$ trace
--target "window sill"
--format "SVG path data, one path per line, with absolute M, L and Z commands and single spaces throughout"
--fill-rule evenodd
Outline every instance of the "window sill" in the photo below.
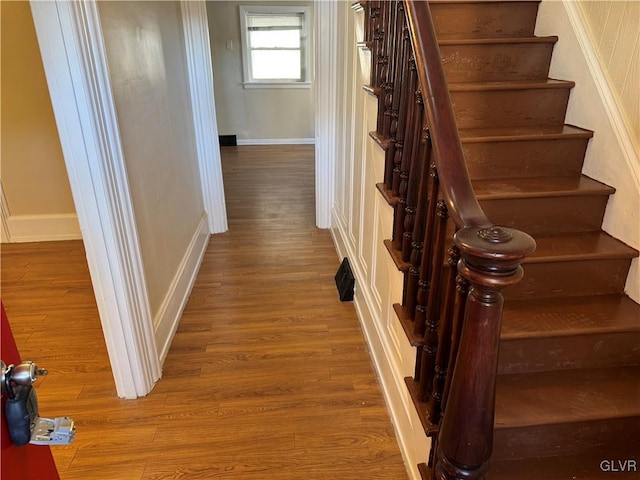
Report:
M 244 89 L 309 89 L 311 86 L 311 82 L 243 82 Z

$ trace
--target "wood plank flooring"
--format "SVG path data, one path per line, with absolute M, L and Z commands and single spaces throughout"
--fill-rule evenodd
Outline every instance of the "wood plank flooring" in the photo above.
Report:
M 315 225 L 313 146 L 224 147 L 223 162 L 230 232 L 212 236 L 201 269 L 163 369 L 163 377 L 148 396 L 134 401 L 116 397 L 81 241 L 2 245 L 2 296 L 22 357 L 49 369 L 50 375 L 38 381 L 39 408 L 44 417 L 69 415 L 77 421 L 77 437 L 72 445 L 52 448 L 62 480 L 115 480 L 210 479 L 241 480 L 407 479 L 407 475 L 352 303 L 340 303 L 333 279 L 339 263 L 329 232 L 317 229 Z

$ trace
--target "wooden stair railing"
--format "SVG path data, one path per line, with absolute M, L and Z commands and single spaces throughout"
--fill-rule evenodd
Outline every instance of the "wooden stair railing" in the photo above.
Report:
M 502 290 L 522 279 L 522 261 L 535 250 L 535 242 L 530 236 L 518 230 L 495 225 L 484 213 L 474 193 L 465 162 L 428 3 L 396 0 L 388 2 L 360 2 L 368 16 L 364 43 L 372 50 L 371 84 L 365 89 L 378 96 L 377 129 L 371 135 L 385 151 L 384 182 L 377 187 L 394 207 L 393 237 L 386 245 L 399 269 L 405 272 L 405 285 L 400 316 L 408 336 L 417 348 L 414 378 L 407 381 L 413 399 L 434 442 L 432 446 L 431 471 L 440 480 L 481 479 L 487 472 L 492 449 L 498 350 L 503 303 Z M 449 218 L 453 221 L 455 232 L 448 231 Z
M 483 479 L 491 456 L 491 471 L 485 476 L 494 480 L 556 478 L 600 478 L 602 471 L 597 460 L 606 453 L 640 462 L 640 409 L 637 398 L 640 363 L 640 306 L 624 293 L 626 274 L 639 252 L 601 230 L 606 200 L 615 190 L 582 174 L 581 168 L 593 132 L 563 123 L 573 82 L 548 78 L 555 36 L 535 37 L 538 0 L 434 0 L 419 2 L 361 0 L 353 10 L 364 13 L 365 35 L 359 46 L 371 50 L 371 77 L 364 90 L 377 98 L 376 131 L 369 133 L 385 155 L 383 181 L 375 185 L 393 210 L 391 238 L 383 242 L 404 279 L 402 302 L 392 306 L 415 353 L 414 375 L 404 380 L 427 436 L 433 439 L 428 462 L 417 466 L 424 480 Z M 526 264 L 527 276 L 524 281 L 504 291 L 521 277 L 520 262 Z M 537 246 L 518 229 L 535 236 Z M 509 299 L 502 308 L 502 293 Z
M 450 257 L 454 263 L 459 251 L 458 274 L 470 284 L 464 307 L 464 316 L 454 368 L 445 402 L 431 413 L 430 420 L 437 421 L 435 411 L 445 411 L 436 441 L 435 468 L 436 476 L 444 480 L 483 478 L 488 469 L 492 450 L 498 353 L 503 303 L 502 290 L 522 279 L 521 261 L 535 250 L 535 242 L 530 236 L 520 231 L 494 225 L 484 213 L 475 196 L 466 166 L 428 3 L 424 2 L 405 1 L 417 71 L 421 86 L 440 188 L 446 207 L 439 208 L 440 218 L 451 217 L 457 229 L 454 235 L 455 248 Z M 446 367 L 441 354 L 439 369 L 440 379 L 436 375 L 436 362 L 439 343 L 447 344 L 446 351 L 451 349 L 446 338 L 438 338 L 438 318 L 442 312 L 439 295 L 430 295 L 420 377 L 427 376 L 422 393 L 437 400 L 441 393 L 436 390 L 444 386 L 441 376 Z M 442 259 L 445 224 L 442 220 L 436 240 L 436 258 L 432 266 L 435 278 L 431 282 L 433 290 L 434 281 L 442 285 Z M 440 288 L 446 301 L 443 312 L 450 316 L 439 320 L 450 326 L 452 320 L 455 278 L 451 272 L 447 285 Z M 452 327 L 441 328 L 442 336 Z M 435 379 L 436 392 L 432 387 Z

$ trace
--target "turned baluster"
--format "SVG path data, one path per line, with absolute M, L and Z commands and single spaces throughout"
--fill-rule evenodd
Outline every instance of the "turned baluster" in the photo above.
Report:
M 436 219 L 436 215 L 439 193 L 439 180 L 435 164 L 431 165 L 431 187 L 429 190 L 429 198 L 424 236 L 422 257 L 419 269 L 418 290 L 416 296 L 416 305 L 415 310 L 411 313 L 413 320 L 414 334 L 422 336 L 424 332 L 426 313 L 427 300 L 429 295 L 432 263 L 434 252 L 434 239 Z M 420 371 L 418 363 L 416 372 Z M 415 379 L 418 380 L 419 372 Z
M 404 153 L 401 166 L 400 180 L 400 184 L 398 192 L 398 202 L 394 210 L 393 248 L 397 250 L 401 249 L 404 230 L 404 218 L 406 212 L 410 173 L 412 168 L 415 170 L 418 163 L 421 159 L 420 154 L 420 149 L 421 135 L 423 126 L 422 121 L 424 112 L 421 91 L 419 85 L 415 95 L 415 108 L 413 118 L 413 126 L 411 136 L 411 143 L 410 150 L 406 149 L 407 144 L 405 140 Z
M 454 240 L 461 253 L 462 260 L 458 264 L 459 274 L 468 280 L 470 285 L 457 358 L 446 406 L 439 433 L 436 463 L 436 477 L 441 480 L 482 480 L 488 470 L 492 450 L 499 338 L 502 318 L 503 300 L 502 289 L 519 282 L 523 274 L 520 264 L 524 258 L 535 250 L 535 242 L 527 235 L 516 230 L 498 227 L 483 228 L 475 227 L 464 227 L 455 234 Z
M 424 345 L 422 349 L 420 371 L 420 393 L 423 401 L 428 401 L 431 391 L 435 369 L 435 361 L 438 345 L 438 329 L 440 318 L 440 312 L 442 292 L 442 270 L 444 259 L 444 244 L 448 215 L 445 201 L 439 201 L 437 207 L 435 240 L 431 272 L 429 296 L 427 303 L 424 333 Z
M 384 114 L 385 108 L 384 104 L 386 95 L 386 88 L 389 64 L 388 39 L 390 34 L 389 27 L 390 3 L 384 0 L 381 4 L 379 40 L 377 44 L 378 53 L 377 58 L 378 68 L 377 72 L 379 77 L 376 80 L 376 86 L 378 89 L 378 102 L 376 132 L 382 137 L 383 130 Z
M 401 85 L 398 80 L 398 76 L 397 72 L 402 70 L 400 52 L 402 37 L 398 27 L 399 6 L 403 2 L 394 1 L 389 4 L 390 12 L 389 11 L 388 27 L 389 32 L 387 44 L 387 52 L 388 64 L 387 75 L 384 86 L 382 90 L 384 94 L 382 133 L 383 138 L 388 140 L 385 152 L 385 159 L 384 180 L 385 186 L 391 182 L 393 171 L 393 162 L 395 154 L 395 148 L 397 129 L 398 125 L 397 118 L 397 106 L 401 92 Z
M 372 29 L 373 33 L 372 38 L 373 43 L 371 50 L 372 55 L 371 62 L 371 78 L 370 84 L 374 89 L 379 87 L 381 44 L 384 37 L 383 35 L 382 18 L 382 7 L 383 1 L 378 0 L 373 2 L 371 11 L 372 17 Z
M 457 264 L 460 258 L 460 254 L 458 248 L 454 245 L 448 250 L 448 267 L 445 298 L 440 325 L 438 339 L 438 348 L 436 356 L 433 384 L 429 405 L 428 412 L 429 421 L 436 426 L 439 422 L 441 417 L 443 395 L 447 377 L 449 357 L 452 349 L 452 333 L 454 322 L 455 305 L 457 293 L 456 283 L 457 273 Z
M 372 7 L 374 2 L 370 0 L 365 1 L 360 3 L 364 8 L 364 24 L 363 41 L 366 43 L 371 44 L 373 37 L 373 22 Z
M 395 34 L 396 46 L 396 52 L 393 58 L 393 85 L 392 102 L 389 131 L 389 146 L 385 154 L 385 162 L 384 181 L 386 189 L 390 191 L 392 189 L 394 162 L 398 148 L 402 149 L 401 142 L 404 130 L 404 123 L 406 119 L 402 115 L 406 115 L 405 109 L 402 108 L 402 102 L 406 102 L 406 88 L 403 88 L 405 80 L 407 76 L 408 67 L 407 62 L 408 38 L 403 2 L 397 2 Z
M 398 130 L 396 135 L 395 152 L 393 160 L 393 169 L 390 183 L 388 187 L 394 197 L 398 197 L 402 160 L 405 154 L 405 142 L 410 139 L 407 138 L 407 132 L 411 130 L 409 127 L 412 123 L 414 108 L 414 103 L 412 100 L 411 87 L 416 85 L 417 81 L 417 74 L 415 68 L 415 62 L 407 51 L 408 58 L 405 65 L 406 77 L 407 81 L 403 81 L 403 88 L 401 90 L 400 106 L 398 116 Z
M 418 196 L 418 205 L 413 230 L 411 245 L 411 253 L 409 258 L 410 266 L 406 278 L 403 299 L 403 304 L 405 308 L 405 313 L 410 320 L 414 319 L 417 302 L 417 298 L 420 274 L 420 263 L 421 265 L 424 246 L 424 240 L 427 223 L 429 200 L 429 179 L 434 175 L 435 169 L 435 164 L 430 163 L 429 168 L 424 167 L 422 172 Z M 430 159 L 432 152 L 430 138 L 427 131 L 425 159 Z
M 449 356 L 447 364 L 447 369 L 444 389 L 443 390 L 441 404 L 441 416 L 446 408 L 447 399 L 450 388 L 456 361 L 466 306 L 466 302 L 469 286 L 468 280 L 458 274 L 456 277 L 456 298 L 452 318 L 451 339 Z
M 427 125 L 425 124 L 421 133 L 419 148 L 419 154 L 415 164 L 413 162 L 410 170 L 404 221 L 403 235 L 401 247 L 403 261 L 407 262 L 410 261 L 412 250 L 412 241 L 414 237 L 414 230 L 418 221 L 422 222 L 424 213 L 420 212 L 421 216 L 418 220 L 418 209 L 419 203 L 425 203 L 419 201 L 420 188 L 423 184 L 424 177 L 423 172 L 427 172 L 430 161 L 431 153 L 431 146 L 429 132 Z M 420 225 L 418 228 L 418 233 L 422 238 L 423 230 Z M 427 198 L 425 191 L 425 199 Z
M 379 21 L 378 19 L 380 11 L 379 2 L 378 0 L 372 0 L 369 5 L 369 37 L 371 57 L 370 79 L 369 84 L 372 88 L 375 87 L 377 76 L 377 46 L 379 30 Z
M 387 30 L 386 47 L 386 74 L 381 93 L 383 97 L 383 120 L 381 133 L 385 139 L 389 139 L 392 118 L 392 112 L 395 83 L 395 72 L 397 68 L 398 59 L 397 54 L 397 43 L 398 39 L 397 26 L 397 12 L 398 14 L 397 0 L 388 2 Z

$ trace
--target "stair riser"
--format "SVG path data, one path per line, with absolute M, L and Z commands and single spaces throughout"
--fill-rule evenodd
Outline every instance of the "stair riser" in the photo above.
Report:
M 513 2 L 494 2 L 496 3 L 473 4 L 452 3 L 448 4 L 430 4 L 434 25 L 438 38 L 483 38 L 506 37 L 526 37 L 533 36 L 538 6 L 536 2 L 521 3 Z
M 504 291 L 505 300 L 540 298 L 555 298 L 565 296 L 616 294 L 623 292 L 631 259 L 601 259 L 565 262 L 524 264 L 524 277 L 522 281 Z
M 504 44 L 464 45 L 441 45 L 440 50 L 446 77 L 448 82 L 481 82 L 504 81 L 533 80 L 542 80 L 547 78 L 553 47 L 552 43 L 510 44 Z
M 468 128 L 519 126 L 561 125 L 564 121 L 570 90 L 566 88 L 546 88 L 534 89 L 467 91 L 451 91 L 451 101 L 459 129 Z
M 640 336 L 636 333 L 621 332 L 617 333 L 557 337 L 537 339 L 502 340 L 500 344 L 499 363 L 499 374 L 505 374 L 524 373 L 596 367 L 610 367 L 640 364 Z
M 578 196 L 484 200 L 479 200 L 486 214 L 495 224 L 519 229 L 531 235 L 588 231 L 595 231 L 600 229 L 608 195 L 591 195 L 587 196 Z
M 463 142 L 462 146 L 471 179 L 514 178 L 524 178 L 534 176 L 567 176 L 578 175 L 581 170 L 588 139 L 558 139 L 556 140 L 516 141 L 482 142 Z
M 610 451 L 615 451 L 617 445 L 620 459 L 630 458 L 625 456 L 637 452 L 637 438 L 640 431 L 640 417 L 608 419 L 584 422 L 511 428 L 507 429 L 497 427 L 494 434 L 494 453 L 492 457 L 493 461 L 513 459 L 532 458 L 577 454 L 592 450 L 597 446 L 607 447 Z M 604 458 L 594 458 L 594 462 L 598 463 Z

